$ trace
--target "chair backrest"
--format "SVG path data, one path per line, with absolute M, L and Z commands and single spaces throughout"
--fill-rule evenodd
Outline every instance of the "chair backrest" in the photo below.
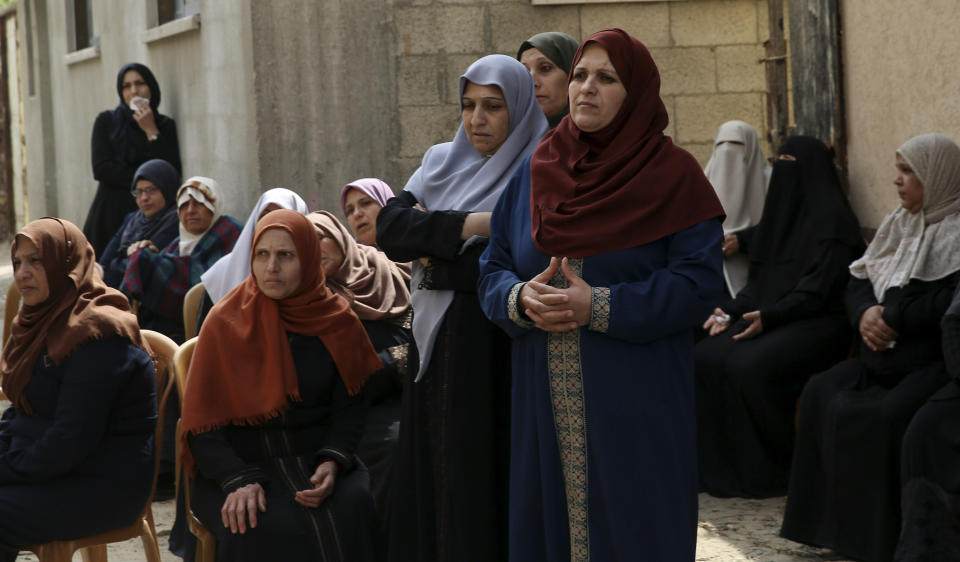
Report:
M 158 473 L 163 440 L 164 415 L 167 401 L 172 390 L 174 379 L 174 364 L 176 353 L 180 350 L 174 341 L 161 333 L 150 330 L 141 330 L 141 334 L 148 343 L 153 353 L 157 384 L 158 416 L 155 434 L 156 457 L 153 484 L 148 505 L 152 502 L 156 484 L 156 477 Z
M 197 342 L 198 337 L 193 337 L 182 344 L 176 352 L 174 356 L 175 373 L 177 390 L 180 401 L 181 407 L 183 403 L 187 380 L 187 376 L 191 359 Z
M 2 342 L 4 346 L 11 333 L 13 321 L 17 314 L 19 309 L 21 297 L 20 293 L 15 283 L 11 282 L 7 292 L 5 306 L 3 331 L 2 334 Z
M 198 283 L 187 291 L 184 297 L 183 306 L 184 330 L 184 339 L 186 340 L 196 336 L 198 310 L 203 299 L 204 293 L 204 283 Z

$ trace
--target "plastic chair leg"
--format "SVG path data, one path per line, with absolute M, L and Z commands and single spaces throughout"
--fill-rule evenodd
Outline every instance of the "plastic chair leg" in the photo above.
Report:
M 108 562 L 107 552 L 107 548 L 105 544 L 101 544 L 82 548 L 80 550 L 83 562 Z

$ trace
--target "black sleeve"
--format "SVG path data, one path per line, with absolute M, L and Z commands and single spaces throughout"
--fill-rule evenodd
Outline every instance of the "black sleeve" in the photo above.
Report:
M 198 335 L 204 321 L 214 304 L 208 293 L 204 289 L 203 298 L 197 312 L 197 317 L 196 332 Z
M 266 473 L 254 465 L 249 465 L 242 460 L 227 440 L 224 431 L 220 429 L 194 435 L 189 435 L 188 440 L 198 473 L 206 478 L 216 482 L 224 493 L 228 494 L 241 487 L 254 483 L 265 483 L 267 479 Z
M 846 287 L 844 301 L 848 319 L 854 329 L 858 330 L 861 317 L 866 310 L 871 307 L 879 304 L 875 296 L 871 282 L 867 279 L 862 279 L 850 276 Z
M 848 266 L 855 258 L 855 250 L 847 245 L 835 242 L 827 242 L 819 258 L 799 280 L 793 290 L 772 305 L 761 309 L 761 316 L 764 329 L 772 329 L 790 322 L 813 317 L 826 311 L 832 303 L 837 303 L 850 276 Z
M 718 307 L 731 317 L 731 321 L 742 316 L 744 313 L 759 309 L 756 303 L 755 290 L 756 285 L 749 282 L 734 298 L 727 298 L 719 303 Z
M 489 242 L 485 241 L 476 243 L 452 260 L 445 260 L 434 258 L 425 273 L 423 281 L 423 288 L 437 290 L 450 290 L 469 293 L 476 293 L 479 276 L 479 259 Z
M 314 467 L 325 459 L 334 459 L 340 466 L 341 470 L 345 472 L 353 469 L 356 465 L 355 451 L 362 435 L 365 426 L 368 407 L 368 400 L 364 391 L 352 396 L 349 395 L 338 374 L 332 400 L 331 425 L 326 435 L 325 444 L 313 455 Z
M 176 123 L 174 119 L 164 116 L 158 123 L 158 128 L 159 132 L 158 137 L 155 141 L 147 141 L 146 146 L 146 160 L 155 159 L 161 159 L 166 161 L 175 167 L 182 174 Z
M 384 366 L 382 369 L 373 374 L 368 378 L 364 387 L 364 392 L 371 405 L 376 404 L 389 397 L 402 393 L 403 381 L 408 373 L 419 368 L 415 346 L 411 346 L 413 339 L 411 328 L 412 310 L 408 310 L 406 314 L 400 317 L 373 321 L 363 321 L 364 326 Z
M 939 328 L 942 319 L 950 304 L 958 279 L 958 273 L 945 278 L 928 282 L 912 280 L 903 288 L 888 290 L 885 296 L 883 320 L 901 335 L 921 335 L 927 333 L 934 335 Z
M 743 230 L 736 232 L 735 235 L 738 239 L 739 252 L 748 255 L 749 253 L 749 249 L 752 244 L 758 225 L 754 225 Z
M 120 189 L 129 190 L 136 170 L 136 166 L 130 166 L 116 158 L 110 136 L 112 114 L 109 110 L 98 115 L 95 121 L 91 141 L 91 155 L 94 178 L 106 186 Z
M 103 274 L 104 282 L 109 286 L 115 288 L 119 288 L 126 268 L 127 257 L 126 252 L 126 248 L 119 248 L 122 233 L 133 216 L 133 213 L 127 215 L 117 232 L 113 236 L 107 245 L 98 261 L 104 269 Z
M 414 207 L 418 202 L 410 192 L 402 191 L 399 195 L 388 200 L 386 205 L 380 210 L 377 219 L 377 244 L 391 260 L 398 262 L 412 261 L 426 256 L 449 260 L 455 259 L 462 245 L 461 235 L 464 221 L 468 213 L 456 211 L 420 211 Z
M 960 377 L 960 315 L 954 315 L 948 314 L 943 319 L 941 324 L 942 336 L 942 346 L 945 364 L 950 375 L 955 378 Z

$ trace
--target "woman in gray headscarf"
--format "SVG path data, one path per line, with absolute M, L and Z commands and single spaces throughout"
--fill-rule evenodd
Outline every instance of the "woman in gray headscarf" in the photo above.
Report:
M 889 560 L 893 555 L 900 527 L 900 448 L 906 425 L 923 402 L 947 381 L 940 363 L 942 356 L 940 322 L 948 308 L 960 274 L 960 148 L 944 135 L 927 134 L 912 138 L 897 150 L 895 181 L 902 205 L 886 216 L 862 258 L 852 263 L 845 305 L 850 320 L 858 329 L 862 342 L 858 357 L 843 362 L 809 381 L 801 395 L 787 504 L 781 535 L 789 539 L 828 548 L 856 560 Z
M 560 32 L 545 32 L 534 35 L 522 43 L 516 57 L 530 72 L 533 77 L 537 101 L 548 120 L 550 128 L 555 127 L 569 111 L 567 79 L 574 56 L 580 43 L 570 35 Z
M 453 141 L 430 147 L 403 191 L 384 205 L 377 218 L 377 243 L 390 259 L 399 262 L 413 261 L 412 300 L 414 311 L 413 330 L 420 356 L 420 367 L 404 392 L 401 431 L 394 473 L 403 485 L 393 487 L 390 520 L 389 553 L 391 561 L 504 560 L 506 553 L 508 439 L 509 433 L 510 343 L 506 336 L 483 316 L 477 297 L 478 260 L 488 241 L 490 214 L 504 187 L 525 158 L 532 153 L 548 126 L 536 100 L 533 81 L 528 71 L 517 61 L 504 55 L 489 55 L 473 63 L 459 80 L 462 123 Z

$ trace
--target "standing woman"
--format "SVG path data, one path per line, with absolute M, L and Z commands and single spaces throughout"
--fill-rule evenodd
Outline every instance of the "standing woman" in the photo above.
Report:
M 578 47 L 578 41 L 564 32 L 545 32 L 534 35 L 522 43 L 516 57 L 530 72 L 533 77 L 537 101 L 547 119 L 550 129 L 555 127 L 569 111 L 567 87 L 567 79 L 571 64 Z
M 714 187 L 726 215 L 723 225 L 724 233 L 724 276 L 729 297 L 734 297 L 747 283 L 749 267 L 748 249 L 750 235 L 761 219 L 771 170 L 764 157 L 755 128 L 742 121 L 730 121 L 721 125 L 716 136 L 713 153 L 704 170 L 705 175 Z
M 143 508 L 152 488 L 154 468 L 154 432 L 157 416 L 156 380 L 152 361 L 125 296 L 104 284 L 95 269 L 94 252 L 78 227 L 64 220 L 45 217 L 27 224 L 15 237 L 11 249 L 15 282 L 22 296 L 22 304 L 2 353 L 2 387 L 12 404 L 4 413 L 0 429 L 0 561 L 14 561 L 21 546 L 80 538 L 132 523 Z
M 669 118 L 659 95 L 659 72 L 645 46 L 619 28 L 592 34 L 578 50 L 569 80 L 570 115 L 552 130 L 512 179 L 493 213 L 490 244 L 481 259 L 480 297 L 485 313 L 513 338 L 513 369 L 509 536 L 511 561 L 692 560 L 695 554 L 697 519 L 696 441 L 691 326 L 722 292 L 720 244 L 722 209 L 696 160 L 663 134 Z
M 128 196 L 135 172 L 140 165 L 151 159 L 164 159 L 181 174 L 181 165 L 175 120 L 158 112 L 161 96 L 157 82 L 149 68 L 139 63 L 129 63 L 119 70 L 116 86 L 121 103 L 114 109 L 101 112 L 94 122 L 91 144 L 91 152 L 94 177 L 99 183 L 83 229 L 97 256 L 101 254 L 122 223 L 125 216 L 136 209 L 136 203 Z
M 902 204 L 885 217 L 863 256 L 849 266 L 851 278 L 846 291 L 846 309 L 850 323 L 858 328 L 861 342 L 858 357 L 846 360 L 811 380 L 802 391 L 788 493 L 781 536 L 795 541 L 822 546 L 858 560 L 889 560 L 893 555 L 900 527 L 900 446 L 908 422 L 928 397 L 947 382 L 943 374 L 940 324 L 960 278 L 960 148 L 946 136 L 927 133 L 906 141 L 897 151 L 895 185 Z
M 504 55 L 488 55 L 473 63 L 459 80 L 462 123 L 453 141 L 431 147 L 404 190 L 378 213 L 377 243 L 396 262 L 415 261 L 411 285 L 414 314 L 413 328 L 421 366 L 405 392 L 395 474 L 403 476 L 393 490 L 389 531 L 390 560 L 410 562 L 505 560 L 509 439 L 509 343 L 502 331 L 484 318 L 477 296 L 478 260 L 489 234 L 490 214 L 508 180 L 534 149 L 548 126 L 536 101 L 533 82 L 528 71 L 517 61 Z
M 185 436 L 184 463 L 187 470 L 197 472 L 192 505 L 199 519 L 216 537 L 217 561 L 230 562 L 281 560 L 292 562 L 374 562 L 379 560 L 376 516 L 366 471 L 353 454 L 363 429 L 366 407 L 363 389 L 367 376 L 383 367 L 350 303 L 326 288 L 319 240 L 313 225 L 300 212 L 279 209 L 260 220 L 254 235 L 250 276 L 215 306 L 200 333 L 189 371 L 182 421 Z
M 367 245 L 376 246 L 376 220 L 380 210 L 394 194 L 390 186 L 381 180 L 374 178 L 362 178 L 354 181 L 344 186 L 341 192 L 341 205 L 342 211 L 357 241 Z

